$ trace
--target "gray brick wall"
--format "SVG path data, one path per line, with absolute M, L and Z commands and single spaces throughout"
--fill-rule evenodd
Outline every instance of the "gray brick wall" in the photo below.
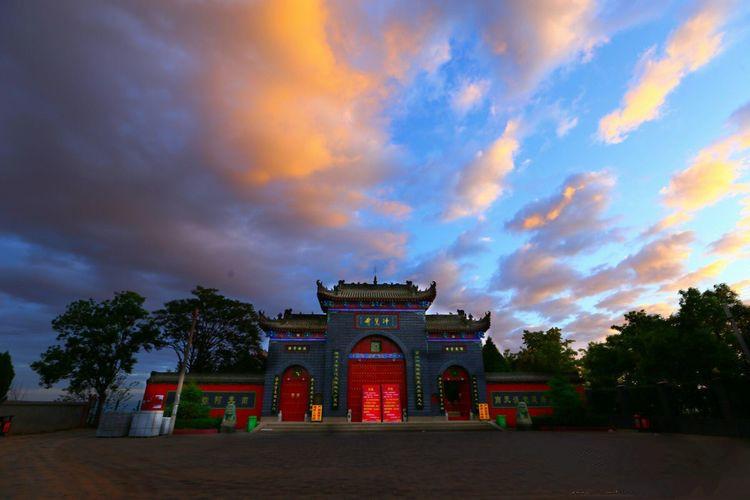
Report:
M 328 317 L 327 342 L 302 342 L 310 347 L 306 353 L 287 352 L 285 348 L 288 342 L 270 341 L 263 405 L 263 415 L 271 415 L 272 388 L 274 376 L 280 375 L 290 366 L 299 365 L 308 370 L 316 380 L 316 392 L 322 392 L 324 416 L 345 416 L 347 411 L 348 354 L 359 341 L 371 335 L 379 335 L 390 339 L 400 347 L 405 356 L 407 385 L 408 415 L 439 415 L 439 405 L 432 403 L 432 395 L 437 393 L 436 377 L 453 364 L 463 367 L 471 375 L 477 375 L 480 401 L 485 401 L 486 389 L 480 342 L 466 342 L 462 344 L 467 346 L 467 352 L 451 353 L 443 351 L 443 342 L 427 342 L 424 311 L 399 311 L 399 329 L 358 329 L 355 324 L 355 312 L 344 312 L 330 311 Z M 416 410 L 414 385 L 415 381 L 414 366 L 414 350 L 421 351 L 422 377 L 424 404 L 423 410 Z M 339 407 L 335 410 L 331 408 L 333 369 L 333 353 L 336 349 L 340 352 L 339 381 Z

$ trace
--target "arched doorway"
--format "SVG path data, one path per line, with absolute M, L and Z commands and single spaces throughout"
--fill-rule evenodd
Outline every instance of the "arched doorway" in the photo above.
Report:
M 444 399 L 445 409 L 448 415 L 448 420 L 467 420 L 470 418 L 471 406 L 471 393 L 469 376 L 466 370 L 458 366 L 451 366 L 444 371 L 442 375 L 442 380 L 444 392 Z
M 363 422 L 363 387 L 367 392 L 366 399 L 373 405 L 379 404 L 379 414 L 383 421 L 395 421 L 400 420 L 401 411 L 405 408 L 407 403 L 405 365 L 404 355 L 396 343 L 384 336 L 373 335 L 364 338 L 356 344 L 349 355 L 348 368 L 348 379 L 347 406 L 352 412 L 352 422 Z M 366 420 L 375 420 L 373 414 L 368 412 Z
M 291 366 L 282 374 L 280 405 L 279 407 L 282 414 L 282 421 L 304 421 L 305 414 L 308 410 L 309 400 L 310 376 L 306 369 L 300 366 Z

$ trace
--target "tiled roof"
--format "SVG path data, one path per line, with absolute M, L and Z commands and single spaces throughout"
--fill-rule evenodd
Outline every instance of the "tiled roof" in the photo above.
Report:
M 484 332 L 488 330 L 490 326 L 490 311 L 480 318 L 475 318 L 471 315 L 467 315 L 463 310 L 458 310 L 457 314 L 429 314 L 425 316 L 426 320 L 426 328 L 428 332 L 438 331 L 457 332 L 463 331 L 468 332 Z
M 324 314 L 314 314 L 292 313 L 292 309 L 286 309 L 284 315 L 280 314 L 275 318 L 268 318 L 261 311 L 259 314 L 259 323 L 261 328 L 265 331 L 287 331 L 291 330 L 300 331 L 318 331 L 327 329 L 327 316 Z
M 318 289 L 317 293 L 320 301 L 328 300 L 333 301 L 406 301 L 417 302 L 434 300 L 436 293 L 436 284 L 434 280 L 428 288 L 420 290 L 417 285 L 408 280 L 404 283 L 390 283 L 380 284 L 376 282 L 370 283 L 347 283 L 342 280 L 331 289 L 327 288 L 318 280 L 317 285 Z
M 555 375 L 547 373 L 519 372 L 486 372 L 485 374 L 486 382 L 491 383 L 546 383 Z M 579 374 L 572 373 L 564 376 L 568 381 L 575 383 L 580 383 L 581 381 Z
M 192 382 L 198 384 L 264 384 L 264 374 L 244 374 L 240 373 L 224 374 L 194 374 L 188 373 L 185 377 L 185 382 L 188 383 Z M 178 372 L 160 372 L 152 371 L 147 383 L 178 383 Z

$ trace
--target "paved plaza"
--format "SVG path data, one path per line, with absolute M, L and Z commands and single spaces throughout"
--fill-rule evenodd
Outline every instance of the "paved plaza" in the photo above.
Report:
M 452 432 L 292 433 L 266 432 L 150 438 L 97 439 L 92 431 L 80 431 L 11 437 L 1 440 L 0 498 L 68 497 L 91 498 L 147 497 L 151 498 L 337 496 L 356 498 L 385 496 L 470 498 L 475 497 L 524 496 L 531 498 L 556 498 L 565 496 L 659 498 L 689 497 L 746 498 L 750 488 L 750 443 L 744 440 L 704 436 L 641 434 L 630 432 Z

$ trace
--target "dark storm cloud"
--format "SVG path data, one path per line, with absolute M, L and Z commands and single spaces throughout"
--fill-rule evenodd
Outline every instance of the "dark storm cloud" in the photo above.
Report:
M 84 2 L 9 2 L 0 7 L 0 267 L 0 294 L 6 298 L 0 312 L 0 336 L 25 364 L 54 340 L 48 323 L 68 302 L 82 297 L 108 298 L 115 290 L 132 289 L 148 297 L 151 308 L 168 299 L 185 296 L 195 284 L 217 287 L 223 292 L 255 302 L 258 307 L 274 313 L 290 305 L 308 310 L 315 308 L 314 279 L 331 281 L 350 274 L 352 264 L 400 258 L 407 237 L 380 223 L 379 238 L 368 238 L 360 222 L 343 218 L 331 222 L 336 212 L 349 213 L 373 201 L 346 192 L 376 184 L 388 175 L 388 147 L 362 170 L 351 164 L 318 174 L 314 180 L 282 179 L 254 185 L 241 182 L 239 175 L 273 152 L 237 148 L 216 139 L 216 125 L 233 117 L 215 112 L 217 95 L 208 87 L 214 68 L 235 65 L 242 78 L 254 69 L 239 65 L 253 40 L 233 41 L 230 37 L 246 28 L 231 15 L 241 5 L 220 7 L 208 24 L 206 6 L 177 4 L 168 9 L 150 2 L 119 4 Z

